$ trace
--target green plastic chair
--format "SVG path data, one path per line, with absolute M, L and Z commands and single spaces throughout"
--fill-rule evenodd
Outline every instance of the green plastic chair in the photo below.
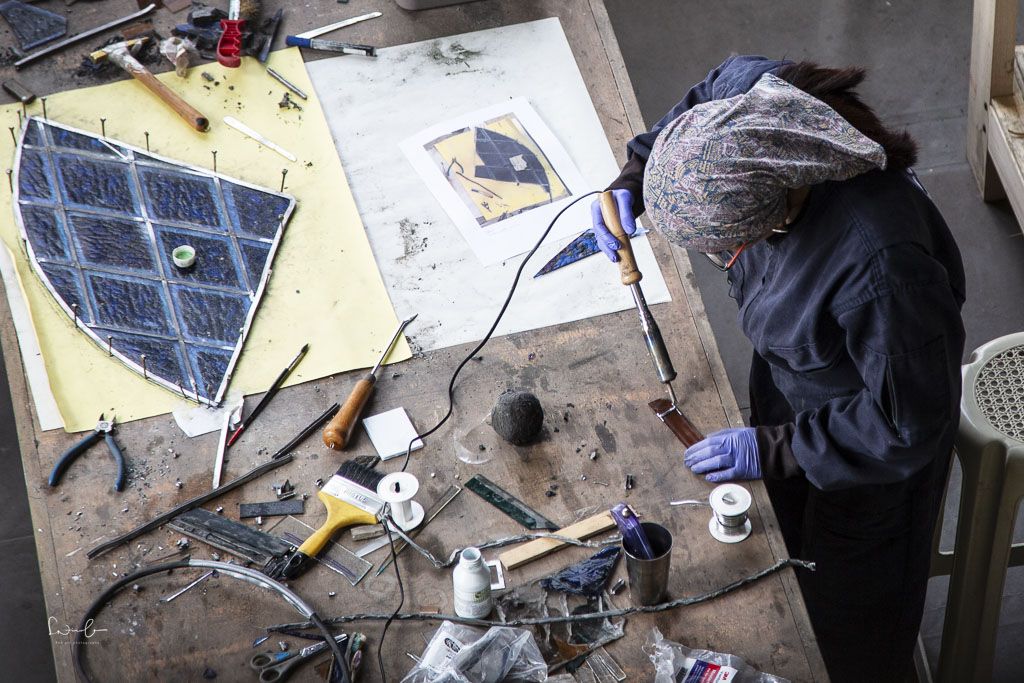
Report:
M 941 520 L 935 531 L 931 576 L 950 575 L 950 579 L 936 681 L 940 683 L 987 683 L 991 678 L 1002 595 L 1007 567 L 1024 565 L 1024 543 L 1011 543 L 1017 511 L 1024 494 L 1024 332 L 998 338 L 976 349 L 962 371 L 961 418 L 955 452 L 963 471 L 955 544 L 952 552 L 939 551 Z

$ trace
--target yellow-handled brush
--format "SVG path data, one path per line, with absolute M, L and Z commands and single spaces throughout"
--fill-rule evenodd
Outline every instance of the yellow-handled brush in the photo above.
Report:
M 337 532 L 352 525 L 378 523 L 385 504 L 376 493 L 378 483 L 383 479 L 384 475 L 353 460 L 348 460 L 341 465 L 334 476 L 324 485 L 317 495 L 326 507 L 328 515 L 324 523 L 296 549 L 284 556 L 270 561 L 264 569 L 265 574 L 279 581 L 293 579 L 302 573 L 312 564 L 310 560 L 323 550 Z

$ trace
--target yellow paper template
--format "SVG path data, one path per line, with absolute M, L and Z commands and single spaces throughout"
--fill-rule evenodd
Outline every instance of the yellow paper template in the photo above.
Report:
M 227 69 L 215 63 L 194 67 L 185 80 L 169 72 L 158 77 L 211 120 L 208 133 L 197 133 L 140 83 L 130 80 L 47 96 L 47 116 L 56 122 L 99 134 L 105 117 L 107 137 L 145 150 L 147 130 L 151 152 L 212 171 L 214 149 L 218 172 L 270 189 L 279 189 L 286 168 L 285 191 L 297 199 L 296 209 L 285 229 L 270 278 L 228 388 L 248 394 L 263 392 L 306 342 L 310 351 L 287 381 L 286 386 L 373 364 L 399 324 L 379 273 L 319 103 L 297 48 L 273 52 L 268 64 L 308 94 L 308 101 L 291 96 L 303 109 L 278 107 L 286 89 L 268 76 L 256 59 L 244 58 L 240 69 Z M 184 402 L 179 396 L 134 374 L 81 333 L 53 300 L 29 265 L 11 207 L 11 192 L 0 190 L 0 236 L 13 252 L 53 392 L 69 432 L 93 427 L 100 412 L 115 413 L 120 422 L 166 413 Z M 297 156 L 295 164 L 222 123 L 224 115 L 232 115 Z M 17 126 L 21 104 L 0 107 L 0 120 L 4 127 Z M 0 141 L 0 155 L 12 167 L 16 148 L 7 132 Z M 409 346 L 402 339 L 389 357 L 392 362 L 410 358 Z M 28 114 L 42 116 L 41 102 L 31 104 Z
M 541 165 L 550 185 L 548 189 L 536 184 L 505 181 L 475 177 L 474 167 L 485 162 L 478 155 L 476 148 L 476 129 L 470 126 L 427 144 L 426 149 L 434 154 L 440 166 L 446 169 L 449 181 L 482 227 L 536 207 L 562 199 L 570 194 L 545 154 L 523 127 L 514 114 L 507 114 L 484 123 L 481 127 L 514 140 L 534 154 Z

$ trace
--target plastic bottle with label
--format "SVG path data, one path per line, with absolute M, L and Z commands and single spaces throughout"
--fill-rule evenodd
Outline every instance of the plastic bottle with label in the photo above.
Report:
M 490 570 L 484 562 L 480 550 L 474 547 L 468 547 L 461 552 L 459 562 L 453 571 L 454 599 L 454 606 L 455 612 L 458 616 L 470 618 L 483 618 L 489 615 L 492 609 Z

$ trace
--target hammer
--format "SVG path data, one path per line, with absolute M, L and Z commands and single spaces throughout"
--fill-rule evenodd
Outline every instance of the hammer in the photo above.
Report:
M 90 54 L 91 61 L 96 64 L 107 58 L 121 68 L 153 92 L 198 132 L 206 132 L 209 128 L 209 120 L 158 79 L 130 53 L 130 49 L 145 42 L 149 38 L 145 37 L 109 45 Z

